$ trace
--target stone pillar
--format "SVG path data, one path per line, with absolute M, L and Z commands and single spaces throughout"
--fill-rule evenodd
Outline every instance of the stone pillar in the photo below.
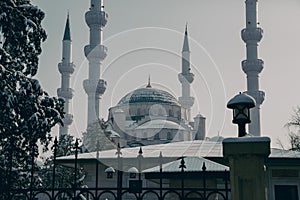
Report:
M 223 154 L 226 159 L 228 159 L 230 168 L 230 175 L 231 197 L 232 200 L 266 200 L 265 173 L 264 167 L 265 159 L 269 156 L 270 152 L 270 138 L 266 137 L 244 137 L 240 138 L 228 138 L 223 140 Z

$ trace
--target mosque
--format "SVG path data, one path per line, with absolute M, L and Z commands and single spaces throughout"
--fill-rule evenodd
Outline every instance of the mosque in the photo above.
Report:
M 188 41 L 188 33 L 186 27 L 184 38 L 184 43 L 182 51 L 182 72 L 177 76 L 182 84 L 182 94 L 184 95 L 177 100 L 174 96 L 166 91 L 154 88 L 151 85 L 150 76 L 146 88 L 140 88 L 128 93 L 120 100 L 116 106 L 110 108 L 109 111 L 108 121 L 111 129 L 118 133 L 119 133 L 120 139 L 116 141 L 122 145 L 131 147 L 136 146 L 142 146 L 154 144 L 162 144 L 171 142 L 186 141 L 190 141 L 196 139 L 205 140 L 205 117 L 199 114 L 195 116 L 193 122 L 191 119 L 191 108 L 195 99 L 190 96 L 190 85 L 193 81 L 194 75 L 190 72 L 189 59 L 190 53 Z
M 190 60 L 191 56 L 189 44 L 188 31 L 187 26 L 184 35 L 182 53 L 182 69 L 178 76 L 182 91 L 182 96 L 177 98 L 168 92 L 151 86 L 150 76 L 146 87 L 133 90 L 120 99 L 116 106 L 110 107 L 107 119 L 107 128 L 103 131 L 109 133 L 108 138 L 102 137 L 106 142 L 119 143 L 124 150 L 124 171 L 130 169 L 134 163 L 132 159 L 136 157 L 139 146 L 143 146 L 145 160 L 143 170 L 147 172 L 157 165 L 156 161 L 160 151 L 166 159 L 166 163 L 176 160 L 180 156 L 192 157 L 192 159 L 209 159 L 213 169 L 216 165 L 218 170 L 228 170 L 222 152 L 222 144 L 220 140 L 214 141 L 206 138 L 205 118 L 202 114 L 192 117 L 191 112 L 195 99 L 191 96 L 190 88 L 195 78 L 190 67 Z M 109 17 L 104 10 L 103 0 L 91 0 L 90 8 L 85 15 L 86 22 L 90 29 L 90 43 L 84 47 L 85 55 L 89 63 L 89 69 L 88 78 L 83 81 L 83 86 L 88 98 L 87 113 L 87 126 L 97 122 L 99 115 L 100 98 L 104 95 L 108 83 L 102 79 L 100 73 L 103 61 L 107 55 L 107 47 L 103 45 L 103 31 Z M 246 43 L 247 57 L 242 63 L 242 69 L 247 76 L 247 93 L 256 100 L 256 105 L 251 111 L 251 121 L 248 132 L 255 136 L 260 136 L 260 107 L 264 100 L 265 93 L 259 89 L 259 74 L 263 69 L 264 61 L 258 58 L 258 45 L 263 35 L 263 31 L 257 24 L 257 0 L 246 0 L 246 28 L 241 31 L 242 40 Z M 266 167 L 266 187 L 268 191 L 268 199 L 274 199 L 276 192 L 289 193 L 291 189 L 299 195 L 299 186 L 300 175 L 299 165 L 300 153 L 272 148 Z M 58 96 L 65 99 L 65 110 L 64 126 L 60 127 L 59 135 L 66 135 L 73 120 L 73 116 L 69 109 L 74 92 L 70 86 L 70 80 L 75 67 L 72 61 L 72 45 L 69 16 L 66 23 L 63 41 L 62 60 L 58 67 L 61 74 L 61 87 L 57 91 Z M 95 177 L 93 160 L 98 159 L 96 152 L 79 154 L 79 164 L 86 169 L 89 174 L 85 181 L 93 187 Z M 105 178 L 104 170 L 109 165 L 114 165 L 113 161 L 116 157 L 116 149 L 108 150 L 103 149 L 100 156 L 103 161 L 100 167 L 99 180 L 104 181 L 108 184 L 116 184 Z M 59 162 L 67 165 L 73 162 L 73 156 L 58 158 Z M 88 133 L 83 140 L 83 145 L 88 137 Z M 287 185 L 292 186 L 285 190 Z
M 182 72 L 177 75 L 182 87 L 182 96 L 178 98 L 166 91 L 155 88 L 151 86 L 150 76 L 146 87 L 137 89 L 127 94 L 120 100 L 116 106 L 109 108 L 109 114 L 107 119 L 108 127 L 106 131 L 110 133 L 110 140 L 124 147 L 142 146 L 154 144 L 162 144 L 172 142 L 182 141 L 201 140 L 205 139 L 205 117 L 199 114 L 192 119 L 191 114 L 191 110 L 194 103 L 194 98 L 190 93 L 190 87 L 194 79 L 194 75 L 191 71 L 190 64 L 190 51 L 188 34 L 188 30 L 186 25 L 182 51 Z M 87 126 L 97 121 L 99 117 L 99 97 L 105 93 L 107 82 L 99 78 L 103 60 L 107 55 L 107 48 L 102 44 L 103 38 L 103 29 L 107 22 L 107 15 L 104 10 L 104 6 L 102 1 L 91 1 L 91 9 L 86 14 L 86 22 L 90 29 L 90 44 L 85 46 L 84 51 L 89 63 L 89 78 L 83 81 L 83 86 L 88 96 L 88 113 Z M 63 57 L 61 62 L 58 67 L 61 74 L 61 87 L 57 91 L 58 97 L 62 97 L 66 100 L 65 107 L 65 111 L 64 126 L 60 127 L 59 135 L 63 135 L 68 134 L 68 130 L 73 120 L 73 115 L 68 112 L 73 95 L 73 91 L 70 87 L 70 79 L 75 67 L 72 61 L 71 49 L 72 45 L 69 16 L 68 15 L 63 40 Z
M 150 76 L 148 85 L 144 88 L 140 88 L 129 93 L 122 98 L 117 105 L 109 109 L 109 114 L 107 118 L 108 130 L 112 135 L 111 140 L 120 144 L 124 147 L 166 143 L 172 141 L 182 141 L 201 140 L 206 139 L 205 126 L 205 117 L 200 114 L 192 118 L 191 112 L 194 102 L 194 98 L 191 94 L 190 89 L 195 77 L 191 70 L 190 65 L 191 53 L 189 45 L 188 30 L 186 26 L 183 41 L 181 71 L 178 75 L 178 79 L 181 85 L 181 97 L 175 97 L 166 91 L 151 87 Z M 90 30 L 90 35 L 89 44 L 84 47 L 84 52 L 89 64 L 89 69 L 88 78 L 83 81 L 83 87 L 88 97 L 87 114 L 87 127 L 99 119 L 99 114 L 100 100 L 104 94 L 108 83 L 104 80 L 100 79 L 101 75 L 102 64 L 107 55 L 108 48 L 103 45 L 103 32 L 108 20 L 108 15 L 104 10 L 104 4 L 102 0 L 91 0 L 90 10 L 86 12 L 85 17 L 86 22 Z M 247 89 L 246 93 L 253 97 L 256 101 L 256 106 L 251 110 L 252 122 L 249 126 L 249 133 L 256 136 L 260 136 L 260 107 L 264 100 L 265 93 L 259 90 L 259 74 L 263 69 L 264 61 L 258 58 L 258 44 L 262 38 L 263 34 L 263 30 L 258 26 L 257 17 L 257 2 L 246 1 L 246 28 L 241 31 L 241 37 L 246 44 L 247 56 L 246 60 L 242 61 L 242 70 L 247 74 Z M 70 86 L 70 79 L 75 67 L 72 61 L 72 43 L 69 16 L 66 23 L 63 41 L 62 61 L 58 66 L 61 77 L 61 87 L 57 91 L 58 97 L 62 97 L 66 100 L 65 107 L 64 127 L 60 127 L 59 135 L 63 135 L 68 134 L 68 130 L 73 120 L 73 116 L 70 112 L 69 108 L 73 97 L 73 90 Z

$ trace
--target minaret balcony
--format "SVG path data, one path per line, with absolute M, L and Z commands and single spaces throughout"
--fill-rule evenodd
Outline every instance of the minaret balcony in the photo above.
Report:
M 254 72 L 260 73 L 263 69 L 264 61 L 260 59 L 256 59 L 258 60 L 246 60 L 242 61 L 242 68 L 245 73 L 251 72 L 255 71 Z
M 71 74 L 73 73 L 75 69 L 75 65 L 72 63 L 62 63 L 62 62 L 58 64 L 58 68 L 60 73 L 62 74 L 63 73 L 67 73 Z
M 84 52 L 86 57 L 90 60 L 95 59 L 100 60 L 104 60 L 106 58 L 108 49 L 106 46 L 102 45 L 98 45 L 94 47 L 93 47 L 90 45 L 86 45 L 84 48 Z
M 98 81 L 97 87 L 97 91 L 95 92 L 99 95 L 103 95 L 106 90 L 107 84 L 107 82 L 105 80 L 101 79 Z
M 98 83 L 94 81 L 90 81 L 89 79 L 87 79 L 83 81 L 83 85 L 84 89 L 87 94 L 91 94 L 96 93 L 97 84 Z
M 262 29 L 258 27 L 256 28 L 246 28 L 241 31 L 241 36 L 244 42 L 246 43 L 250 41 L 253 41 L 258 42 L 262 39 L 263 35 L 263 29 Z
M 91 94 L 95 94 L 97 96 L 104 94 L 104 93 L 106 89 L 107 82 L 101 79 L 97 82 L 98 81 L 91 81 L 88 79 L 87 79 L 83 81 L 83 86 L 85 90 L 85 91 L 88 95 Z
M 58 97 L 62 97 L 66 99 L 72 99 L 74 95 L 74 90 L 70 88 L 65 89 L 59 88 L 58 87 L 57 92 Z
M 64 117 L 63 121 L 64 125 L 64 126 L 68 126 L 72 124 L 73 120 L 73 115 L 71 114 L 65 114 Z
M 193 82 L 194 78 L 194 74 L 193 73 L 189 73 L 185 74 L 181 73 L 179 75 L 178 73 L 178 78 L 180 82 L 180 83 L 184 84 L 182 83 L 187 83 L 191 84 Z
M 192 107 L 194 103 L 194 97 L 179 97 L 178 99 L 180 104 L 181 104 L 183 108 L 187 109 Z
M 100 26 L 104 27 L 106 25 L 108 17 L 108 14 L 103 11 L 96 11 L 92 10 L 87 12 L 86 11 L 85 18 L 86 22 L 89 27 L 93 26 L 97 25 L 95 26 Z

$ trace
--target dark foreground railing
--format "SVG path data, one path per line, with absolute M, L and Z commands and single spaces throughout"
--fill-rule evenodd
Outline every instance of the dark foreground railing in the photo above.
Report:
M 143 176 L 146 180 L 152 179 L 156 182 L 155 187 L 145 187 L 143 183 L 141 169 L 143 154 L 141 147 L 137 157 L 138 161 L 138 167 L 137 172 L 138 178 L 134 179 L 129 179 L 129 183 L 127 187 L 122 186 L 124 174 L 130 172 L 124 172 L 121 170 L 117 170 L 117 174 L 116 187 L 98 187 L 98 178 L 99 152 L 97 152 L 96 164 L 96 182 L 94 188 L 88 188 L 78 184 L 77 172 L 78 154 L 79 151 L 78 142 L 75 143 L 74 168 L 74 178 L 73 183 L 70 188 L 55 187 L 56 172 L 57 164 L 56 160 L 57 140 L 55 140 L 54 147 L 54 155 L 52 173 L 52 183 L 50 188 L 39 187 L 34 184 L 35 178 L 35 173 L 33 169 L 27 174 L 31 174 L 29 188 L 23 189 L 15 189 L 7 187 L 0 187 L 0 200 L 126 200 L 124 199 L 133 200 L 200 200 L 230 200 L 229 177 L 229 171 L 217 171 L 213 172 L 206 169 L 205 162 L 202 166 L 202 169 L 196 172 L 191 172 L 185 171 L 186 168 L 184 156 L 180 158 L 181 161 L 179 167 L 181 172 L 163 172 L 162 165 L 163 165 L 161 153 L 159 159 L 160 161 L 160 170 L 156 172 L 152 172 L 144 173 Z M 122 169 L 122 164 L 121 149 L 119 144 L 117 149 L 118 169 Z M 167 185 L 162 183 L 166 180 L 170 181 Z M 4 177 L 5 181 L 8 177 Z M 105 183 L 100 184 L 105 186 Z

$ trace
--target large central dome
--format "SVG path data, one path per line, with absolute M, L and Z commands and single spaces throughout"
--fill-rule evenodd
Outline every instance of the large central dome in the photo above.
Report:
M 124 96 L 119 102 L 118 105 L 128 104 L 137 103 L 153 103 L 162 104 L 179 105 L 179 104 L 175 97 L 169 93 L 165 91 L 158 89 L 156 89 L 149 87 L 145 88 L 140 88 L 133 91 Z

